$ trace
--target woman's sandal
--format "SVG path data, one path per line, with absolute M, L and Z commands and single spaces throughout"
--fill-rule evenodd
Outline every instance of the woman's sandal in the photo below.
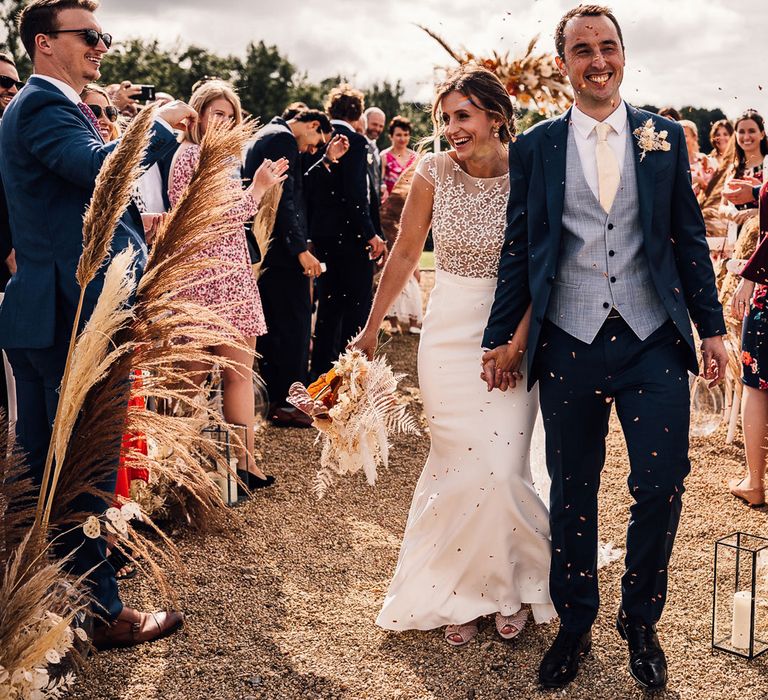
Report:
M 495 616 L 495 624 L 497 632 L 503 639 L 508 640 L 512 639 L 519 635 L 525 626 L 529 613 L 528 609 L 521 608 L 518 612 L 509 616 L 502 615 L 498 611 Z
M 446 626 L 444 630 L 444 638 L 447 643 L 452 646 L 462 646 L 472 640 L 478 634 L 478 622 L 476 620 L 459 625 L 454 624 Z
M 746 477 L 739 479 L 733 479 L 729 481 L 729 489 L 731 494 L 744 502 L 751 508 L 758 508 L 765 505 L 765 492 L 764 488 L 754 488 L 752 489 L 740 488 L 743 482 L 746 481 Z
M 137 568 L 128 556 L 132 554 L 132 550 L 126 547 L 127 553 L 120 550 L 115 547 L 111 551 L 107 557 L 107 561 L 113 568 L 115 572 L 115 580 L 126 580 L 134 578 L 137 574 Z

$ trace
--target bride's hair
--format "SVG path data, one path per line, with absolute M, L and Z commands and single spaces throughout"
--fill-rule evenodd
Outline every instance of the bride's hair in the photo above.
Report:
M 441 103 L 444 96 L 451 92 L 458 92 L 467 98 L 472 105 L 492 116 L 500 119 L 502 123 L 499 130 L 499 137 L 502 143 L 506 144 L 510 142 L 515 133 L 515 114 L 512 101 L 504 86 L 495 74 L 479 65 L 468 63 L 461 66 L 447 75 L 444 81 L 437 86 L 431 114 L 434 131 L 432 139 L 443 134 L 442 120 L 440 119 Z

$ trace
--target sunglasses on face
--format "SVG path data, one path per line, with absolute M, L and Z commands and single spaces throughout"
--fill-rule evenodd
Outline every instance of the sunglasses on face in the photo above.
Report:
M 116 122 L 118 115 L 118 111 L 116 107 L 110 105 L 103 108 L 99 105 L 95 104 L 89 104 L 85 103 L 91 110 L 97 119 L 101 118 L 103 114 L 110 122 Z
M 3 89 L 8 90 L 15 86 L 19 91 L 24 85 L 24 83 L 16 80 L 8 76 L 0 76 L 0 85 Z
M 96 29 L 62 29 L 52 30 L 43 33 L 49 34 L 72 33 L 82 35 L 85 43 L 90 47 L 96 47 L 101 39 L 107 49 L 109 49 L 112 43 L 112 35 L 108 33 L 101 33 L 95 30 Z

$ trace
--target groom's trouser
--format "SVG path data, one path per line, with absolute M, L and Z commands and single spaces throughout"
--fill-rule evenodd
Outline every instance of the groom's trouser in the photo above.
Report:
M 687 345 L 670 320 L 642 342 L 620 317 L 607 320 L 591 345 L 580 341 L 546 320 L 543 326 L 534 371 L 539 380 L 541 409 L 546 433 L 547 466 L 551 477 L 550 508 L 552 543 L 550 593 L 563 626 L 576 633 L 586 631 L 595 621 L 599 604 L 597 572 L 598 494 L 611 406 L 614 402 L 627 444 L 630 466 L 628 485 L 632 499 L 626 545 L 625 573 L 622 579 L 622 607 L 628 615 L 653 624 L 660 618 L 667 594 L 667 569 L 679 520 L 684 479 L 688 473 L 689 389 L 686 362 Z

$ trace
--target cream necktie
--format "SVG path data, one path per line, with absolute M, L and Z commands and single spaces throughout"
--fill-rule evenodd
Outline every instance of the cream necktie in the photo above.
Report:
M 607 214 L 610 210 L 620 182 L 620 175 L 618 162 L 614 153 L 607 140 L 608 135 L 612 128 L 608 123 L 600 122 L 594 128 L 597 135 L 596 156 L 598 179 L 599 202 Z

